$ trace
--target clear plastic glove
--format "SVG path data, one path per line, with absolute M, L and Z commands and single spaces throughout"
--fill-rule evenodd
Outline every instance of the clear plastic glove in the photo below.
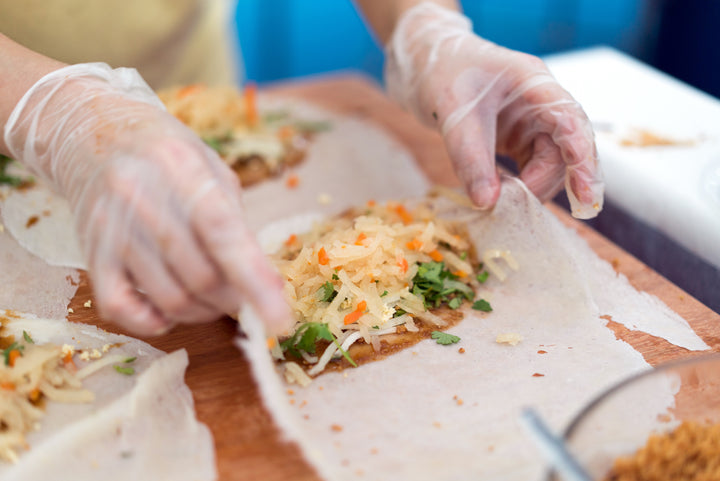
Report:
M 95 292 L 96 303 L 102 315 L 139 334 L 160 334 L 176 323 L 214 320 L 226 313 L 237 313 L 242 301 L 249 301 L 274 333 L 289 327 L 290 314 L 281 292 L 282 281 L 269 264 L 243 220 L 240 185 L 236 177 L 211 148 L 169 113 L 134 69 L 112 69 L 104 64 L 77 64 L 52 72 L 37 82 L 18 103 L 5 126 L 5 141 L 13 156 L 27 165 L 69 200 Z
M 481 208 L 490 208 L 496 203 L 500 190 L 500 182 L 495 163 L 495 153 L 511 156 L 521 168 L 520 178 L 541 201 L 548 200 L 565 185 L 573 216 L 584 219 L 594 217 L 602 208 L 604 189 L 590 122 L 580 106 L 557 82 L 539 58 L 500 47 L 473 34 L 470 21 L 463 15 L 431 3 L 423 3 L 406 11 L 399 21 L 387 46 L 386 83 L 390 94 L 424 123 L 440 129 L 452 161 L 472 200 Z

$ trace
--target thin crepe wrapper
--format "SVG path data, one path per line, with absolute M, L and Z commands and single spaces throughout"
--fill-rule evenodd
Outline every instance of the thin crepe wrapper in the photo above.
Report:
M 649 366 L 639 353 L 612 333 L 603 314 L 631 328 L 639 328 L 693 351 L 708 348 L 683 319 L 653 297 L 637 291 L 607 263 L 599 259 L 580 237 L 557 220 L 516 180 L 504 179 L 501 198 L 492 212 L 483 212 L 444 201 L 442 217 L 465 220 L 478 253 L 490 248 L 509 249 L 521 267 L 503 283 L 491 278 L 478 294 L 491 302 L 494 310 L 488 315 L 464 308 L 465 320 L 447 331 L 462 338 L 459 344 L 442 346 L 429 339 L 385 359 L 353 369 L 319 375 L 308 388 L 286 385 L 268 354 L 264 332 L 257 318 L 248 310 L 240 315 L 245 336 L 237 340 L 249 359 L 265 403 L 284 435 L 298 444 L 310 463 L 325 480 L 371 479 L 376 480 L 419 479 L 469 480 L 474 479 L 540 480 L 544 464 L 517 421 L 521 408 L 532 404 L 558 432 L 591 397 L 619 379 Z M 670 390 L 658 399 L 657 412 L 638 413 L 649 422 L 673 404 Z M 515 347 L 494 342 L 498 333 L 519 333 L 524 340 Z M 268 228 L 276 242 L 291 232 L 283 232 L 279 223 Z M 286 223 L 297 233 L 298 222 L 290 220 Z
M 110 365 L 87 377 L 82 384 L 96 395 L 92 403 L 65 404 L 47 401 L 40 429 L 27 435 L 29 450 L 20 452 L 18 464 L 0 463 L 0 479 L 29 481 L 50 479 L 62 472 L 61 478 L 79 481 L 141 479 L 207 481 L 217 479 L 212 437 L 207 427 L 196 420 L 191 392 L 184 383 L 184 373 L 188 361 L 186 351 L 180 350 L 168 355 L 139 340 L 107 332 L 92 326 L 68 322 L 62 319 L 43 319 L 30 315 L 0 311 L 5 334 L 21 338 L 25 330 L 36 343 L 70 344 L 77 349 L 101 348 L 106 344 L 116 345 L 103 356 L 121 354 L 127 358 L 136 358 L 131 364 L 115 363 L 136 370 L 134 375 L 121 375 Z

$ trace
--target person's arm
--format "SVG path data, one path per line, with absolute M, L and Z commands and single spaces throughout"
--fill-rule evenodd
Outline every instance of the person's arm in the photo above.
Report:
M 236 314 L 242 302 L 250 302 L 273 334 L 289 328 L 293 321 L 282 293 L 282 281 L 265 256 L 244 221 L 239 180 L 210 147 L 164 109 L 161 102 L 134 69 L 113 69 L 101 63 L 64 66 L 0 37 L 0 127 L 3 133 L 2 151 L 32 169 L 68 199 L 75 218 L 75 225 L 91 278 L 100 314 L 139 334 L 160 334 L 176 323 L 211 321 L 227 313 Z
M 590 122 L 580 106 L 557 82 L 539 58 L 503 48 L 473 34 L 470 20 L 459 12 L 457 3 L 452 0 L 423 1 L 419 0 L 356 0 L 371 25 L 385 45 L 386 58 L 385 79 L 389 94 L 426 124 L 435 127 L 443 134 L 449 155 L 472 200 L 483 209 L 493 207 L 500 193 L 500 180 L 495 163 L 496 152 L 513 158 L 521 168 L 520 177 L 534 194 L 544 201 L 550 199 L 564 186 L 571 204 L 573 215 L 580 218 L 594 217 L 602 208 L 604 189 Z
M 388 42 L 398 21 L 407 10 L 427 0 L 355 0 L 355 3 L 359 6 L 362 11 L 364 16 L 383 45 Z M 457 0 L 429 0 L 434 3 L 445 8 L 459 12 L 460 8 Z
M 45 57 L 22 46 L 0 33 L 0 126 L 4 126 L 13 109 L 24 93 L 36 82 L 45 75 L 64 66 L 61 62 Z M 5 155 L 9 153 L 5 144 L 3 136 L 0 134 L 0 153 Z

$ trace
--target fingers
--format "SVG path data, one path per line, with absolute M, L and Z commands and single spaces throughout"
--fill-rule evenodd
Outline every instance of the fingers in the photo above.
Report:
M 495 117 L 481 115 L 467 115 L 451 129 L 445 133 L 445 141 L 447 149 L 458 176 L 464 182 L 466 191 L 475 205 L 482 209 L 491 209 L 495 204 L 500 194 L 500 181 L 495 162 Z
M 99 311 L 102 317 L 112 320 L 135 334 L 145 336 L 153 336 L 165 333 L 172 327 L 173 323 L 158 311 L 135 290 L 126 273 L 120 271 L 117 267 L 104 264 L 99 264 L 95 269 L 91 269 L 96 300 Z
M 271 333 L 278 334 L 285 332 L 295 323 L 282 293 L 283 282 L 279 275 L 272 267 L 254 237 L 240 218 L 242 212 L 238 193 L 222 189 L 206 190 L 202 199 L 198 200 L 191 214 L 191 222 L 202 246 L 230 284 L 250 302 L 263 320 Z
M 590 121 L 578 103 L 544 69 L 529 77 L 516 86 L 513 94 L 509 96 L 499 120 L 499 140 L 503 147 L 524 166 L 521 177 L 538 197 L 545 199 L 556 185 L 564 181 L 573 216 L 580 218 L 594 217 L 602 209 L 603 195 L 603 184 Z M 556 147 L 548 146 L 548 136 Z M 561 161 L 564 168 L 559 168 Z
M 564 186 L 565 170 L 566 168 L 559 148 L 552 140 L 550 136 L 546 134 L 539 134 L 535 140 L 533 154 L 530 160 L 525 166 L 521 172 L 520 177 L 526 185 L 538 198 L 542 202 L 550 200 Z

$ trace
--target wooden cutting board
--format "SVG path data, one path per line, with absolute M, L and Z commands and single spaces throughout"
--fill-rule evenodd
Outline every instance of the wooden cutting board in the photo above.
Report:
M 245 359 L 232 343 L 236 330 L 235 322 L 228 318 L 211 324 L 181 326 L 164 336 L 146 340 L 152 345 L 167 352 L 182 348 L 188 349 L 190 361 L 186 380 L 193 392 L 199 419 L 211 428 L 215 440 L 220 480 L 315 481 L 319 479 L 304 462 L 295 446 L 282 442 L 268 414 L 262 405 Z M 376 123 L 410 150 L 429 179 L 448 186 L 458 185 L 439 134 L 424 127 L 384 96 L 380 89 L 368 79 L 353 74 L 274 86 L 266 91 L 274 94 L 297 97 L 334 111 Z M 567 225 L 578 231 L 600 257 L 612 263 L 617 271 L 627 276 L 633 286 L 658 297 L 687 320 L 696 331 L 714 351 L 720 352 L 720 316 L 588 227 L 572 218 L 558 206 L 548 205 L 549 209 Z M 631 331 L 611 321 L 610 325 L 618 337 L 630 343 L 652 364 L 699 354 L 672 345 L 664 340 L 643 333 Z M 98 318 L 95 308 L 83 306 L 92 296 L 87 276 L 83 275 L 76 295 L 70 305 L 74 312 L 68 316 L 70 320 L 94 324 L 111 331 L 128 334 L 110 323 Z

